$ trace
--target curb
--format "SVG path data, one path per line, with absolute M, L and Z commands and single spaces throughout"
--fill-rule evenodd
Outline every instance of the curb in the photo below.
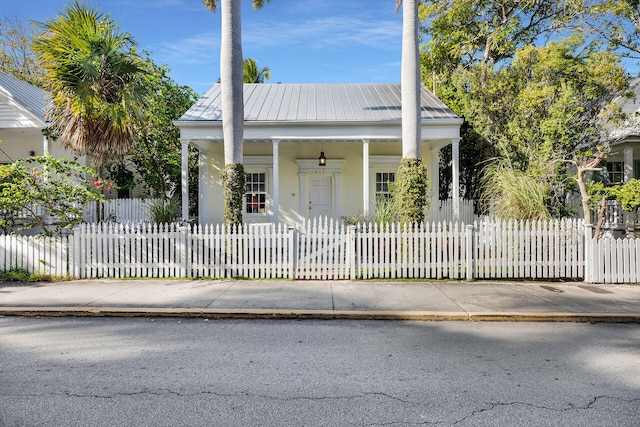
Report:
M 588 323 L 631 323 L 640 324 L 640 313 L 581 313 L 561 312 L 539 313 L 511 312 L 445 312 L 423 311 L 361 311 L 325 310 L 267 309 L 212 309 L 190 308 L 104 307 L 89 308 L 88 307 L 0 307 L 0 317 L 8 316 L 23 317 L 68 317 L 175 318 L 236 319 L 288 319 L 301 320 L 305 319 L 328 320 L 378 320 L 423 321 L 460 321 L 483 322 L 565 322 Z

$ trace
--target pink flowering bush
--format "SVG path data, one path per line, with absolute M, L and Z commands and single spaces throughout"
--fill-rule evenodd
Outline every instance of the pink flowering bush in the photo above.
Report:
M 58 234 L 82 221 L 83 209 L 90 201 L 103 200 L 102 191 L 108 191 L 114 184 L 110 182 L 95 178 L 96 174 L 93 170 L 82 166 L 72 160 L 61 158 L 54 158 L 48 155 L 22 159 L 8 165 L 0 165 L 0 227 L 6 233 L 39 227 L 43 234 L 50 235 Z
M 91 182 L 95 187 L 98 190 L 107 192 L 111 190 L 114 185 L 114 183 L 110 181 L 105 180 L 101 178 L 97 179 L 92 179 Z

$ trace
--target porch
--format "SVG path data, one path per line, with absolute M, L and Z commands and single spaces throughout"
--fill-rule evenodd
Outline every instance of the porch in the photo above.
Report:
M 389 195 L 389 184 L 393 182 L 402 155 L 400 86 L 391 84 L 271 85 L 270 84 L 245 85 L 243 163 L 249 176 L 243 216 L 246 223 L 296 224 L 317 217 L 366 217 L 374 211 L 376 197 Z M 226 162 L 223 141 L 220 86 L 215 85 L 175 123 L 180 128 L 183 153 L 182 218 L 188 220 L 188 203 L 186 158 L 188 146 L 197 147 L 200 159 L 198 224 L 216 224 L 222 221 L 224 200 L 219 176 Z M 460 127 L 462 120 L 423 86 L 421 93 L 422 113 L 420 152 L 430 176 L 432 205 L 437 205 L 440 149 L 452 144 L 453 158 L 451 166 L 453 179 L 452 194 L 454 213 L 458 218 L 460 205 L 458 184 Z

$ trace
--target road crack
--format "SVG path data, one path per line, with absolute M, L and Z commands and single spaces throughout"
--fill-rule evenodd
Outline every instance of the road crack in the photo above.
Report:
M 568 407 L 562 408 L 552 407 L 524 402 L 503 402 L 487 403 L 488 407 L 476 410 L 473 411 L 464 417 L 452 423 L 455 424 L 459 424 L 468 420 L 480 414 L 491 411 L 499 407 L 516 406 L 523 406 L 556 412 L 563 412 L 581 410 L 588 410 L 593 408 L 598 401 L 607 399 L 611 400 L 615 400 L 631 404 L 634 403 L 640 402 L 640 399 L 626 399 L 618 397 L 608 396 L 596 396 L 584 405 L 577 406 L 570 403 Z

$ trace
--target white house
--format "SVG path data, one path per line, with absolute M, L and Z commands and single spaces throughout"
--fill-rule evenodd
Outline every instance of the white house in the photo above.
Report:
M 59 143 L 51 143 L 42 135 L 42 131 L 46 126 L 45 108 L 51 96 L 43 90 L 5 73 L 0 71 L 0 141 L 0 163 L 10 163 L 21 158 L 43 155 L 47 151 L 54 157 L 74 158 L 73 151 L 62 148 Z
M 610 184 L 618 184 L 626 182 L 632 179 L 640 179 L 640 78 L 637 78 L 631 82 L 630 89 L 636 95 L 631 98 L 622 98 L 619 100 L 623 112 L 628 118 L 625 124 L 620 128 L 614 131 L 612 135 L 615 141 L 612 144 L 610 156 L 607 160 L 607 182 Z
M 244 89 L 244 163 L 248 176 L 243 219 L 250 223 L 295 223 L 318 216 L 335 218 L 372 213 L 376 196 L 388 192 L 388 183 L 393 181 L 401 158 L 401 93 L 399 84 L 245 84 Z M 199 224 L 222 222 L 224 204 L 220 176 L 224 163 L 220 84 L 216 84 L 189 109 L 175 124 L 180 128 L 183 154 L 183 219 L 187 219 L 186 160 L 187 146 L 198 148 L 200 161 Z M 453 144 L 454 208 L 458 205 L 458 146 L 462 120 L 424 86 L 421 93 L 422 113 L 422 156 L 430 172 L 432 199 L 438 201 L 439 151 L 445 146 Z M 326 158 L 324 165 L 320 164 L 320 155 Z

